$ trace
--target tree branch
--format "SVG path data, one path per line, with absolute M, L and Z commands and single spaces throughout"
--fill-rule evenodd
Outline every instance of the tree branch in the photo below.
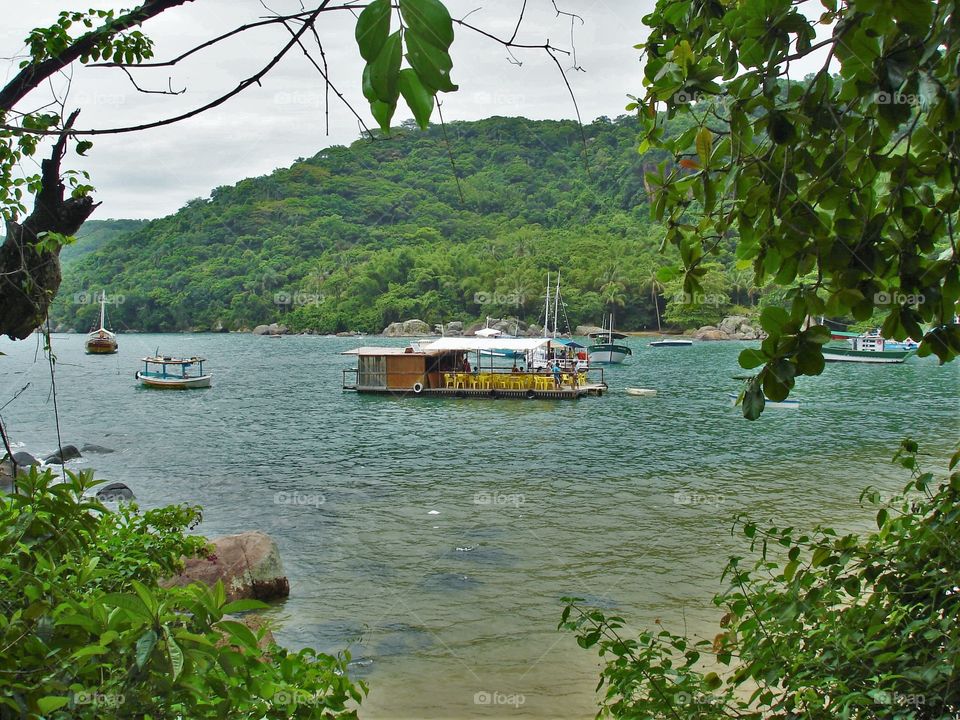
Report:
M 194 0 L 148 0 L 142 6 L 109 22 L 83 35 L 70 44 L 57 55 L 37 63 L 32 63 L 23 68 L 10 82 L 0 90 L 0 112 L 12 109 L 16 104 L 48 78 L 88 53 L 105 39 L 113 36 L 118 32 L 141 24 L 145 21 L 169 9 Z

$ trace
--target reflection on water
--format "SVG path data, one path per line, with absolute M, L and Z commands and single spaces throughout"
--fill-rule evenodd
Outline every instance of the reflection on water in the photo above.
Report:
M 556 630 L 563 596 L 576 595 L 599 608 L 615 609 L 639 629 L 661 621 L 707 634 L 715 618 L 710 604 L 726 554 L 745 547 L 728 532 L 737 513 L 799 525 L 856 525 L 871 515 L 857 506 L 859 491 L 869 484 L 896 491 L 906 478 L 888 461 L 901 436 L 909 432 L 928 451 L 944 456 L 959 429 L 960 366 L 915 359 L 902 366 L 829 365 L 822 377 L 798 380 L 799 410 L 770 410 L 756 423 L 745 422 L 726 396 L 738 388 L 736 357 L 744 342 L 655 350 L 635 339 L 631 365 L 607 370 L 610 394 L 574 402 L 389 398 L 342 393 L 339 378 L 352 359 L 338 354 L 356 341 L 302 336 L 271 340 L 243 335 L 126 335 L 117 356 L 85 357 L 80 336 L 54 337 L 63 441 L 100 443 L 118 452 L 81 459 L 103 477 L 128 483 L 144 506 L 184 501 L 205 506 L 205 535 L 260 529 L 277 538 L 291 582 L 291 598 L 271 610 L 282 643 L 331 651 L 350 645 L 354 671 L 373 686 L 364 717 L 592 717 L 599 659 Z M 0 405 L 28 382 L 30 387 L 3 411 L 15 440 L 35 455 L 56 447 L 47 368 L 28 343 L 3 343 L 0 364 Z M 158 348 L 165 353 L 204 354 L 215 379 L 211 390 L 175 394 L 140 390 L 132 377 L 140 358 Z M 657 397 L 627 397 L 625 386 L 657 388 Z

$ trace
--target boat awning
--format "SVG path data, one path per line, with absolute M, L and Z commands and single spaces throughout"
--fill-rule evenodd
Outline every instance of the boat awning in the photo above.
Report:
M 428 354 L 436 354 L 447 352 L 504 351 L 527 352 L 547 345 L 553 339 L 547 338 L 495 338 L 445 337 L 421 345 L 422 351 Z
M 481 337 L 485 338 L 490 337 L 498 337 L 503 335 L 503 331 L 492 328 L 483 328 L 475 332 L 475 337 Z
M 555 339 L 554 342 L 564 345 L 568 347 L 577 348 L 584 348 L 585 346 L 578 343 L 572 340 L 565 340 Z
M 608 338 L 617 339 L 624 339 L 628 337 L 628 336 L 622 333 L 616 332 L 603 331 L 601 332 L 597 332 L 591 333 L 587 336 L 593 339 L 604 339 Z
M 365 346 L 345 351 L 339 354 L 346 355 L 371 356 L 402 355 L 424 354 L 422 352 L 418 353 L 413 350 L 410 346 L 402 347 L 397 347 L 393 346 L 389 347 L 379 346 Z

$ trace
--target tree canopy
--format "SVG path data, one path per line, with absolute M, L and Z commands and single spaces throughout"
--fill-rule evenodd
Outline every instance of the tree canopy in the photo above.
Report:
M 960 198 L 960 46 L 955 3 L 915 2 L 790 2 L 701 3 L 690 0 L 661 0 L 645 21 L 651 31 L 644 44 L 643 94 L 632 103 L 646 127 L 641 149 L 656 146 L 670 155 L 648 179 L 655 189 L 653 216 L 666 222 L 667 242 L 678 249 L 683 265 L 685 293 L 699 293 L 707 263 L 728 238 L 736 237 L 736 253 L 742 267 L 753 267 L 756 286 L 770 280 L 787 288 L 788 311 L 771 311 L 762 318 L 768 336 L 760 350 L 741 357 L 743 367 L 762 367 L 744 398 L 744 414 L 756 418 L 764 398 L 784 399 L 798 375 L 817 375 L 824 369 L 820 347 L 830 336 L 820 327 L 807 328 L 807 317 L 849 315 L 863 321 L 882 310 L 884 336 L 920 340 L 919 356 L 934 354 L 944 363 L 960 353 L 960 327 L 955 320 L 960 292 L 960 261 L 955 230 Z M 664 122 L 676 117 L 690 117 L 692 126 L 680 136 L 666 133 Z M 789 82 L 791 68 L 801 61 L 820 65 L 801 82 Z

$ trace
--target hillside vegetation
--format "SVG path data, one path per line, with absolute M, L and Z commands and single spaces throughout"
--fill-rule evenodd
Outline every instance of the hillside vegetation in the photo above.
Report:
M 109 312 L 115 327 L 152 331 L 241 329 L 278 320 L 297 330 L 374 332 L 395 321 L 416 317 L 432 323 L 512 315 L 533 323 L 541 316 L 547 271 L 560 271 L 569 324 L 599 323 L 604 312 L 616 311 L 618 326 L 629 330 L 656 326 L 654 296 L 676 325 L 690 325 L 719 319 L 733 301 L 747 302 L 749 272 L 735 271 L 726 248 L 722 248 L 708 286 L 716 292 L 695 312 L 687 312 L 682 303 L 666 308 L 671 290 L 656 280 L 656 271 L 671 259 L 659 253 L 664 228 L 650 223 L 643 176 L 660 158 L 638 155 L 636 118 L 600 119 L 584 128 L 586 146 L 575 122 L 498 118 L 448 124 L 446 141 L 442 128 L 398 128 L 388 137 L 330 148 L 271 174 L 213 190 L 209 199 L 194 199 L 178 212 L 113 237 L 68 263 L 53 318 L 60 326 L 85 330 L 96 313 L 89 296 L 101 288 L 122 300 Z

